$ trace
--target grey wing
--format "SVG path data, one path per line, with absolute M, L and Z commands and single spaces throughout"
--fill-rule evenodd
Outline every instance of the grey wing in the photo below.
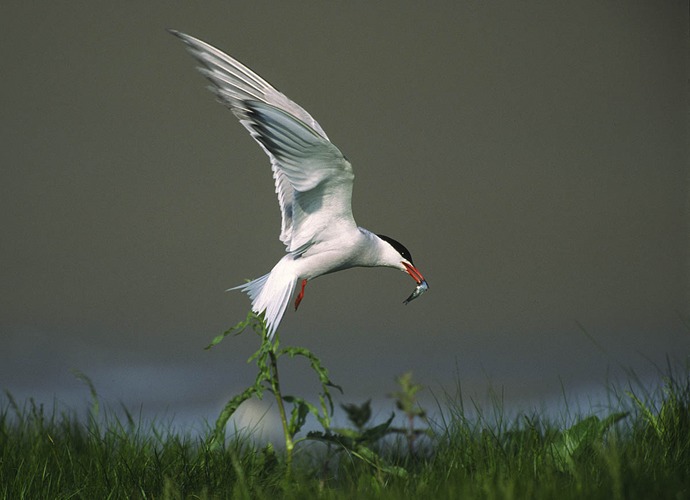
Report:
M 328 227 L 329 217 L 336 221 L 354 225 L 351 212 L 352 168 L 339 150 L 329 140 L 322 128 L 309 113 L 274 88 L 262 78 L 238 61 L 212 46 L 191 36 L 171 30 L 171 32 L 185 42 L 189 51 L 202 65 L 199 69 L 212 83 L 211 89 L 224 104 L 228 106 L 267 153 L 270 159 L 282 216 L 281 233 L 280 238 L 290 252 L 301 252 L 312 243 L 316 234 Z M 328 194 L 329 211 L 317 213 L 315 209 L 323 203 L 323 194 Z
M 350 164 L 332 143 L 316 134 L 314 130 L 280 109 L 257 101 L 246 101 L 247 117 L 241 121 L 270 157 L 277 180 L 291 187 L 292 199 L 289 205 L 292 224 L 287 233 L 288 241 L 284 241 L 289 252 L 302 253 L 320 238 L 328 239 L 347 229 L 352 229 L 356 227 L 352 214 L 351 203 L 354 175 Z

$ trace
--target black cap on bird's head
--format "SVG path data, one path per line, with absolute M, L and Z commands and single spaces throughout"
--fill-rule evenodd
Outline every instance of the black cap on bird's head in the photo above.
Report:
M 399 242 L 385 235 L 377 234 L 380 239 L 388 243 L 391 247 L 397 251 L 402 258 L 401 262 L 402 266 L 401 270 L 403 270 L 409 274 L 415 281 L 417 283 L 417 287 L 404 303 L 406 304 L 418 297 L 429 289 L 428 284 L 418 269 L 414 266 L 411 254 L 405 246 Z
M 378 237 L 383 240 L 390 244 L 401 256 L 412 264 L 413 262 L 411 254 L 407 248 L 402 244 L 396 240 L 387 236 L 381 234 L 377 234 Z

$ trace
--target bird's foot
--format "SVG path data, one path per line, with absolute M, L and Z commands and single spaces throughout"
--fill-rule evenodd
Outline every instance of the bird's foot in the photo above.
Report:
M 307 279 L 303 279 L 301 285 L 301 290 L 296 299 L 295 304 L 295 310 L 297 310 L 304 296 L 306 284 L 307 284 Z

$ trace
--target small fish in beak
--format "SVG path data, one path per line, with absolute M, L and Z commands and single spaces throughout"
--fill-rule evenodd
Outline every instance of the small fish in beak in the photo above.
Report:
M 428 290 L 429 288 L 428 284 L 424 278 L 418 270 L 412 265 L 406 262 L 402 262 L 407 272 L 416 282 L 417 286 L 413 292 L 403 303 L 405 305 L 417 298 Z
M 428 283 L 423 279 L 417 286 L 410 296 L 402 303 L 406 305 L 413 300 L 417 298 L 424 293 L 429 289 Z

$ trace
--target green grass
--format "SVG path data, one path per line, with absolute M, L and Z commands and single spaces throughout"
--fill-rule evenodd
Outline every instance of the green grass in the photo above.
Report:
M 388 428 L 385 440 L 367 425 L 366 405 L 348 407 L 354 430 L 338 430 L 340 438 L 350 435 L 352 441 L 339 445 L 337 440 L 297 447 L 291 470 L 286 466 L 284 452 L 258 444 L 248 435 L 228 437 L 220 446 L 213 438 L 215 432 L 209 427 L 207 436 L 179 435 L 170 425 L 141 423 L 126 411 L 120 418 L 100 407 L 92 386 L 93 403 L 86 419 L 53 406 L 50 410 L 31 401 L 19 405 L 8 393 L 0 405 L 0 497 L 9 499 L 108 498 L 391 498 L 589 498 L 690 498 L 690 375 L 668 373 L 657 388 L 647 390 L 633 380 L 626 390 L 611 388 L 611 408 L 587 415 L 565 415 L 560 424 L 538 414 L 522 414 L 508 420 L 499 404 L 487 410 L 475 406 L 467 413 L 460 398 L 449 397 L 438 403 L 444 417 L 431 426 L 433 433 L 419 437 L 413 449 L 402 428 L 398 437 Z M 367 439 L 367 447 L 358 448 L 354 443 Z

